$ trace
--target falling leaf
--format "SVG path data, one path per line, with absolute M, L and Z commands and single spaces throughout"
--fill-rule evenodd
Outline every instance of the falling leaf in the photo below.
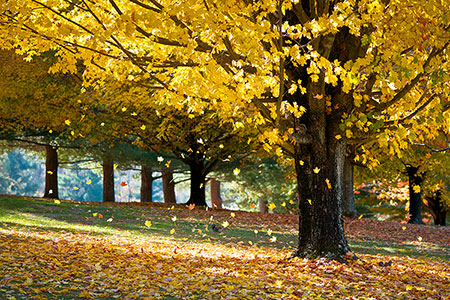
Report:
M 311 206 L 312 204 L 312 200 L 311 199 L 307 199 L 308 202 Z
M 268 206 L 268 207 L 270 210 L 274 210 L 276 207 L 276 205 L 274 203 L 270 203 Z
M 124 112 L 128 109 L 125 107 L 124 106 L 121 110 L 123 111 L 121 112 Z
M 140 128 L 141 130 L 145 130 L 146 129 L 146 125 L 142 125 Z
M 422 237 L 420 236 L 417 238 L 420 243 L 422 241 Z
M 337 135 L 334 137 L 338 140 L 342 138 L 342 136 L 341 135 Z
M 287 206 L 286 205 L 286 203 L 284 202 L 280 205 L 283 207 Z
M 275 242 L 277 240 L 276 236 L 272 236 L 270 240 L 271 242 Z
M 90 185 L 92 181 L 89 179 L 86 181 L 87 186 L 88 185 Z
M 320 171 L 320 168 L 316 167 L 313 169 L 314 174 L 315 172 L 317 175 Z
M 191 203 L 193 204 L 190 204 L 187 206 L 189 210 L 193 210 L 195 207 L 195 203 Z
M 304 161 L 302 160 L 300 160 L 299 163 L 302 167 L 304 165 Z
M 53 172 L 49 170 L 49 171 L 46 172 L 50 175 L 54 174 L 53 173 Z
M 235 217 L 235 213 L 233 212 L 231 212 L 230 215 L 233 219 Z
M 229 226 L 229 222 L 228 221 L 224 221 L 222 224 L 222 227 L 225 228 Z
M 233 174 L 236 176 L 240 173 L 240 169 L 236 168 L 233 170 Z
M 327 185 L 328 189 L 332 189 L 332 186 L 328 178 L 325 180 Z
M 119 184 L 124 187 L 128 185 L 127 184 L 125 181 L 123 181 Z
M 219 146 L 220 149 L 223 149 L 224 147 L 223 143 L 222 145 L 221 143 Z
M 269 236 L 272 235 L 272 230 L 270 229 L 268 229 L 267 233 Z
M 93 213 L 93 217 L 97 217 L 98 213 Z
M 105 123 L 103 122 L 99 125 L 104 126 L 105 126 Z
M 146 222 L 144 223 L 146 227 L 151 227 L 152 223 L 150 220 L 146 220 L 148 221 L 144 221 Z
M 58 205 L 61 203 L 60 200 L 54 200 L 54 203 Z
M 177 220 L 177 216 L 174 216 L 170 219 L 174 222 L 178 221 Z
M 169 168 L 171 163 L 171 160 L 170 160 L 165 164 L 166 168 Z
M 290 200 L 289 201 L 290 204 L 294 204 L 294 202 L 292 199 Z
M 256 235 L 260 232 L 259 231 L 255 229 L 254 232 Z
M 118 166 L 119 165 L 115 163 L 114 165 L 113 163 L 113 169 L 115 170 Z
M 406 227 L 404 226 L 402 226 L 402 230 L 406 230 Z
M 98 215 L 98 218 L 103 218 L 103 216 L 100 212 Z
M 164 160 L 164 158 L 160 156 L 157 158 L 158 163 L 159 162 L 165 161 Z
M 78 190 L 80 188 L 76 187 L 73 187 L 73 190 Z
M 69 120 L 65 120 L 65 124 L 68 126 L 72 125 L 71 124 L 71 121 Z
M 359 219 L 361 219 L 363 217 L 362 213 L 358 218 Z
M 170 234 L 174 234 L 175 233 L 175 229 L 171 229 Z
M 421 191 L 421 187 L 418 185 L 414 185 L 413 188 L 414 193 L 420 193 Z
M 112 222 L 113 220 L 113 218 L 109 218 L 108 220 L 107 218 L 107 222 Z
M 202 230 L 200 229 L 198 229 L 198 233 L 201 234 L 202 234 Z

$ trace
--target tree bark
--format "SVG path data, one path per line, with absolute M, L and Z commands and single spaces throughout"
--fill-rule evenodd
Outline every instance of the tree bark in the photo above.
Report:
M 103 163 L 103 202 L 115 202 L 114 178 L 114 165 L 112 161 L 104 160 Z
M 265 200 L 261 197 L 259 199 L 259 212 L 262 213 L 268 213 L 268 210 L 267 201 Z
M 206 179 L 205 168 L 203 159 L 193 159 L 189 161 L 190 173 L 190 197 L 187 203 L 188 205 L 193 204 L 197 206 L 207 206 L 206 202 L 205 187 Z
M 151 167 L 141 166 L 141 182 L 140 197 L 140 201 L 145 203 L 152 202 L 152 186 L 154 178 L 152 176 L 152 171 Z
M 422 191 L 416 193 L 414 190 L 414 186 L 419 186 L 420 188 L 423 180 L 421 176 L 418 173 L 419 167 L 414 167 L 409 165 L 405 167 L 408 176 L 410 204 L 409 209 L 409 215 L 410 217 L 408 223 L 415 224 L 424 224 L 421 214 L 422 198 Z
M 58 158 L 57 149 L 49 145 L 45 145 L 46 155 L 46 162 L 45 187 L 44 198 L 50 198 L 57 199 L 59 198 L 58 187 Z
M 444 206 L 442 200 L 442 194 L 441 190 L 438 189 L 438 190 L 434 192 L 432 196 L 429 196 L 425 197 L 426 201 L 426 203 L 422 203 L 425 209 L 431 213 L 433 217 L 434 223 L 435 225 L 446 226 L 446 216 L 449 209 Z
M 163 168 L 161 172 L 162 172 L 162 179 L 163 191 L 164 203 L 170 203 L 175 204 L 176 202 L 175 187 L 175 183 L 173 179 L 173 171 L 169 168 Z
M 211 190 L 211 204 L 212 208 L 216 208 L 221 209 L 222 207 L 222 198 L 220 195 L 220 181 L 214 178 L 211 178 L 210 182 L 209 182 Z
M 355 206 L 355 200 L 353 188 L 354 188 L 353 175 L 354 166 L 353 165 L 350 158 L 346 157 L 345 159 L 343 173 L 343 179 L 344 183 L 343 188 L 343 201 L 342 205 L 343 215 L 349 217 L 357 217 L 357 212 Z
M 313 140 L 312 145 L 302 145 L 296 147 L 295 162 L 297 177 L 297 185 L 299 201 L 299 237 L 298 248 L 294 255 L 307 258 L 326 257 L 330 259 L 342 260 L 345 254 L 351 250 L 345 237 L 344 233 L 342 213 L 343 179 L 343 171 L 346 147 L 344 143 L 337 143 L 336 148 L 319 149 Z M 331 188 L 328 187 L 327 180 L 331 184 Z M 315 169 L 316 171 L 310 172 Z

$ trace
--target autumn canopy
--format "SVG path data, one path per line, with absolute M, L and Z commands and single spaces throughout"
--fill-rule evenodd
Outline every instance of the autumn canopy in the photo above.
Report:
M 298 248 L 295 255 L 306 257 L 324 256 L 338 258 L 350 251 L 343 229 L 341 205 L 343 193 L 342 170 L 349 145 L 360 150 L 360 161 L 371 162 L 371 154 L 361 145 L 383 147 L 395 155 L 412 143 L 434 138 L 438 128 L 445 127 L 450 103 L 448 99 L 449 89 L 450 2 L 438 0 L 365 0 L 333 1 L 321 0 L 287 1 L 278 0 L 256 1 L 192 0 L 180 1 L 158 0 L 41 0 L 13 1 L 0 1 L 0 47 L 14 50 L 28 59 L 52 50 L 58 59 L 50 68 L 50 72 L 83 72 L 84 91 L 101 90 L 105 83 L 118 82 L 132 85 L 135 107 L 164 107 L 185 111 L 194 118 L 216 111 L 222 120 L 231 120 L 235 129 L 244 128 L 258 129 L 256 140 L 263 143 L 265 149 L 292 161 L 296 171 L 300 213 Z

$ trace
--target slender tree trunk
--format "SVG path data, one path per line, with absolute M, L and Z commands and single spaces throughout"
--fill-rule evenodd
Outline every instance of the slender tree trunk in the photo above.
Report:
M 58 158 L 57 149 L 49 145 L 45 145 L 46 155 L 46 161 L 45 166 L 46 164 L 45 187 L 44 198 L 52 198 L 57 199 L 59 198 L 58 187 Z
M 426 203 L 422 203 L 425 209 L 431 213 L 433 217 L 434 223 L 435 225 L 446 226 L 446 216 L 449 209 L 444 206 L 442 200 L 442 194 L 441 190 L 438 189 L 438 190 L 434 192 L 432 196 L 425 197 L 426 201 Z
M 424 224 L 421 214 L 422 198 L 422 191 L 416 192 L 414 190 L 414 186 L 418 186 L 421 188 L 422 179 L 418 172 L 419 168 L 408 165 L 406 168 L 406 171 L 408 175 L 409 191 L 410 204 L 409 209 L 409 213 L 410 217 L 408 223 L 415 224 Z
M 143 202 L 152 202 L 152 183 L 153 185 L 152 169 L 150 168 L 145 166 L 141 166 L 141 180 L 140 201 Z
M 355 206 L 355 200 L 353 188 L 354 188 L 353 183 L 353 173 L 354 167 L 349 157 L 346 157 L 344 164 L 343 175 L 344 184 L 343 187 L 343 201 L 342 205 L 343 215 L 349 217 L 356 217 L 357 213 Z
M 266 199 L 265 201 L 261 196 L 259 199 L 259 212 L 262 213 L 268 213 L 268 207 Z
M 173 177 L 173 171 L 169 168 L 163 168 L 161 172 L 162 172 L 162 179 L 163 191 L 164 203 L 170 203 L 175 204 L 176 202 L 175 187 L 175 183 Z
M 104 160 L 103 163 L 103 202 L 115 202 L 114 178 L 114 165 L 112 161 Z
M 212 178 L 211 177 L 210 182 L 211 203 L 211 204 L 213 208 L 222 209 L 222 199 L 220 194 L 220 190 L 221 182 L 215 179 L 216 178 Z
M 190 172 L 190 198 L 186 204 L 194 204 L 197 206 L 207 206 L 206 202 L 205 189 L 206 177 L 204 165 L 204 161 L 201 159 L 194 159 L 189 162 Z

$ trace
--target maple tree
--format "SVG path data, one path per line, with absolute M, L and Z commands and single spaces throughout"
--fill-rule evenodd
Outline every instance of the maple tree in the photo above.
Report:
M 347 145 L 360 139 L 373 139 L 394 153 L 408 146 L 407 140 L 416 138 L 411 128 L 424 121 L 420 115 L 444 113 L 449 107 L 448 99 L 441 96 L 449 90 L 448 58 L 450 10 L 449 3 L 435 0 L 425 2 L 412 0 L 342 1 L 311 0 L 307 1 L 158 1 L 78 0 L 57 2 L 32 0 L 0 2 L 1 45 L 29 55 L 55 48 L 59 59 L 51 71 L 73 72 L 80 60 L 86 67 L 84 81 L 86 87 L 96 86 L 112 75 L 119 80 L 150 84 L 154 89 L 152 96 L 136 99 L 137 103 L 149 101 L 176 108 L 187 107 L 194 116 L 219 107 L 223 118 L 240 116 L 240 121 L 232 121 L 247 128 L 263 125 L 259 140 L 264 141 L 266 150 L 292 157 L 296 172 L 300 214 L 298 250 L 293 255 L 313 257 L 322 256 L 338 258 L 350 251 L 342 225 L 342 173 Z

